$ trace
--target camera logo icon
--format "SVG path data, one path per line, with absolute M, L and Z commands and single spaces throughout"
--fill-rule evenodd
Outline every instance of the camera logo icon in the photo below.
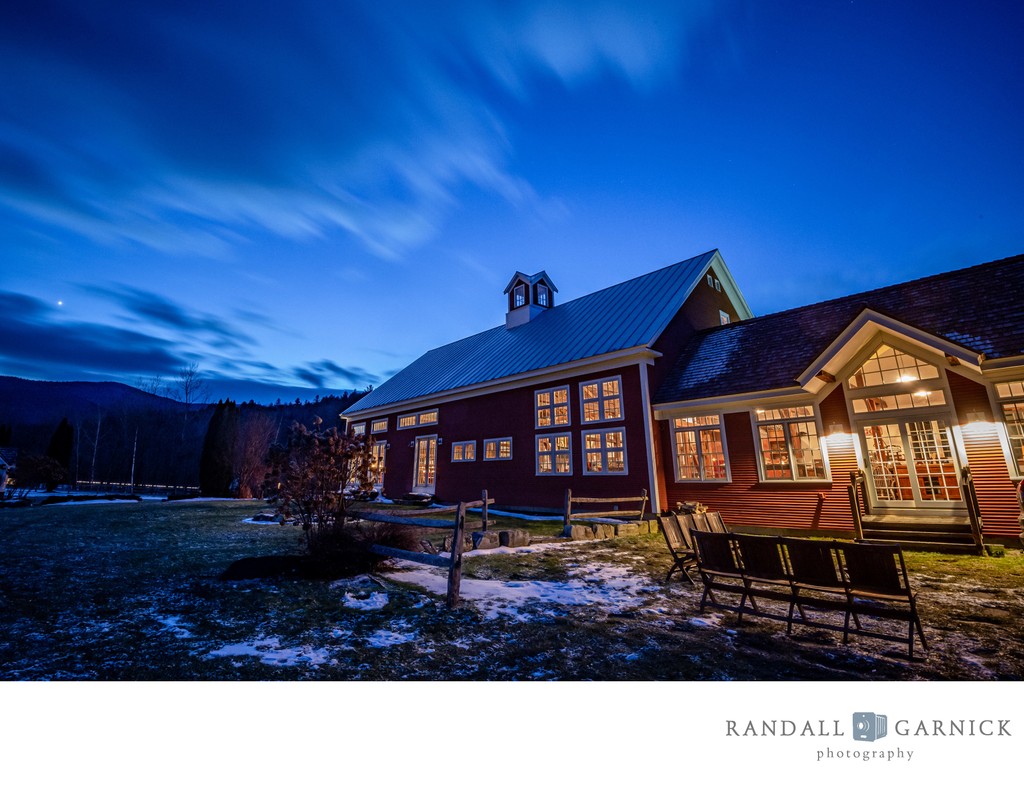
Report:
M 886 736 L 887 732 L 887 716 L 869 712 L 854 712 L 853 717 L 853 736 L 854 740 L 873 742 Z

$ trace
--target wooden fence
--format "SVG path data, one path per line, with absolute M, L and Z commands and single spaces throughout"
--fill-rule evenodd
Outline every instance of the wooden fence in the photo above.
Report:
M 641 496 L 633 497 L 573 497 L 571 489 L 566 490 L 563 518 L 565 526 L 570 526 L 573 520 L 600 518 L 642 518 L 646 510 L 648 499 L 648 493 L 646 489 L 642 490 Z M 613 506 L 613 508 L 601 510 L 590 510 L 573 512 L 574 505 L 590 505 Z M 637 509 L 618 509 L 619 503 L 640 503 Z
M 488 499 L 485 489 L 480 500 L 444 507 L 434 507 L 411 511 L 402 511 L 400 516 L 376 512 L 362 512 L 357 515 L 363 520 L 404 526 L 452 529 L 452 545 L 449 557 L 422 552 L 417 552 L 376 544 L 369 547 L 372 552 L 381 556 L 401 559 L 448 569 L 448 579 L 446 597 L 446 605 L 450 610 L 458 606 L 461 580 L 466 511 L 470 508 L 481 507 L 484 524 L 486 529 L 488 506 L 494 503 L 494 499 Z M 453 520 L 437 518 L 447 514 L 454 514 Z

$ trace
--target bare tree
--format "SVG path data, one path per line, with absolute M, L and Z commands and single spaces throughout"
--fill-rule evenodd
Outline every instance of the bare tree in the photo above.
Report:
M 241 423 L 235 448 L 235 468 L 238 479 L 238 497 L 245 499 L 261 496 L 262 487 L 269 467 L 266 459 L 270 447 L 274 442 L 278 429 L 277 420 L 268 414 L 259 412 L 249 414 Z
M 172 388 L 172 396 L 184 405 L 187 411 L 190 407 L 207 403 L 209 396 L 209 384 L 203 379 L 197 362 L 193 362 L 180 368 L 175 378 L 176 387 Z

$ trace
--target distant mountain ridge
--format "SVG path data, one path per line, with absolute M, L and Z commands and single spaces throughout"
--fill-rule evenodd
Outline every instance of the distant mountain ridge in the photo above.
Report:
M 0 423 L 15 422 L 30 424 L 55 423 L 64 417 L 74 419 L 95 415 L 97 409 L 108 410 L 125 406 L 131 409 L 141 409 L 145 408 L 163 410 L 181 406 L 179 401 L 145 392 L 123 383 L 111 382 L 60 382 L 31 380 L 8 376 L 0 376 Z

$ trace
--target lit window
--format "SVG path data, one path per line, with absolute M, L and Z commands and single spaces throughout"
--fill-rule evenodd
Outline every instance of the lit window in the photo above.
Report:
M 728 480 L 729 476 L 720 417 L 716 415 L 674 418 L 672 423 L 673 427 L 677 480 Z
M 549 288 L 543 284 L 537 284 L 537 299 L 536 301 L 538 305 L 545 307 L 549 306 L 550 300 L 550 295 Z
M 899 383 L 914 383 L 928 379 L 936 379 L 940 377 L 939 369 L 935 366 L 889 346 L 883 343 L 848 379 L 848 388 L 871 387 Z
M 722 325 L 731 324 L 731 317 L 729 313 L 722 310 L 720 310 L 720 324 Z
M 763 410 L 758 410 L 755 414 L 758 425 L 758 442 L 763 480 L 809 480 L 826 479 L 828 475 L 820 443 L 818 427 L 812 406 L 798 406 Z
M 412 428 L 418 426 L 438 424 L 438 410 L 435 409 L 406 415 L 399 416 L 398 421 L 398 429 Z
M 475 450 L 476 446 L 476 441 L 454 442 L 452 448 L 452 462 L 471 462 L 476 460 Z
M 524 306 L 526 303 L 526 289 L 524 284 L 517 284 L 513 291 L 513 308 L 518 308 Z
M 625 439 L 625 432 L 622 428 L 612 430 L 584 432 L 582 436 L 584 443 L 584 474 L 623 474 L 627 473 Z
M 944 406 L 946 402 L 944 390 L 933 390 L 923 389 L 910 393 L 900 393 L 889 395 L 882 395 L 852 398 L 853 411 L 858 414 L 883 412 L 895 410 L 901 410 L 932 406 Z
M 385 471 L 387 442 L 375 442 L 371 448 L 370 479 L 376 487 L 382 485 Z
M 508 460 L 512 458 L 512 437 L 507 437 L 484 440 L 484 461 L 497 460 Z
M 537 435 L 536 440 L 537 463 L 536 470 L 537 475 L 568 475 L 572 474 L 571 453 L 571 434 L 555 434 L 553 435 Z
M 388 421 L 385 417 L 385 419 L 377 420 L 372 421 L 371 432 L 375 434 L 387 431 L 388 427 Z
M 996 383 L 996 394 L 1006 425 L 1013 462 L 1018 476 L 1024 476 L 1024 381 L 1015 381 L 1004 383 Z
M 351 430 L 352 435 L 356 436 L 360 436 L 365 435 L 366 431 L 366 422 L 361 423 L 353 424 Z
M 570 424 L 569 405 L 568 401 L 569 391 L 568 385 L 562 387 L 535 392 L 535 424 L 537 428 L 545 428 L 555 426 L 565 426 Z
M 617 377 L 580 384 L 583 418 L 584 422 L 598 422 L 612 420 L 619 420 L 623 419 L 621 384 L 621 378 Z

